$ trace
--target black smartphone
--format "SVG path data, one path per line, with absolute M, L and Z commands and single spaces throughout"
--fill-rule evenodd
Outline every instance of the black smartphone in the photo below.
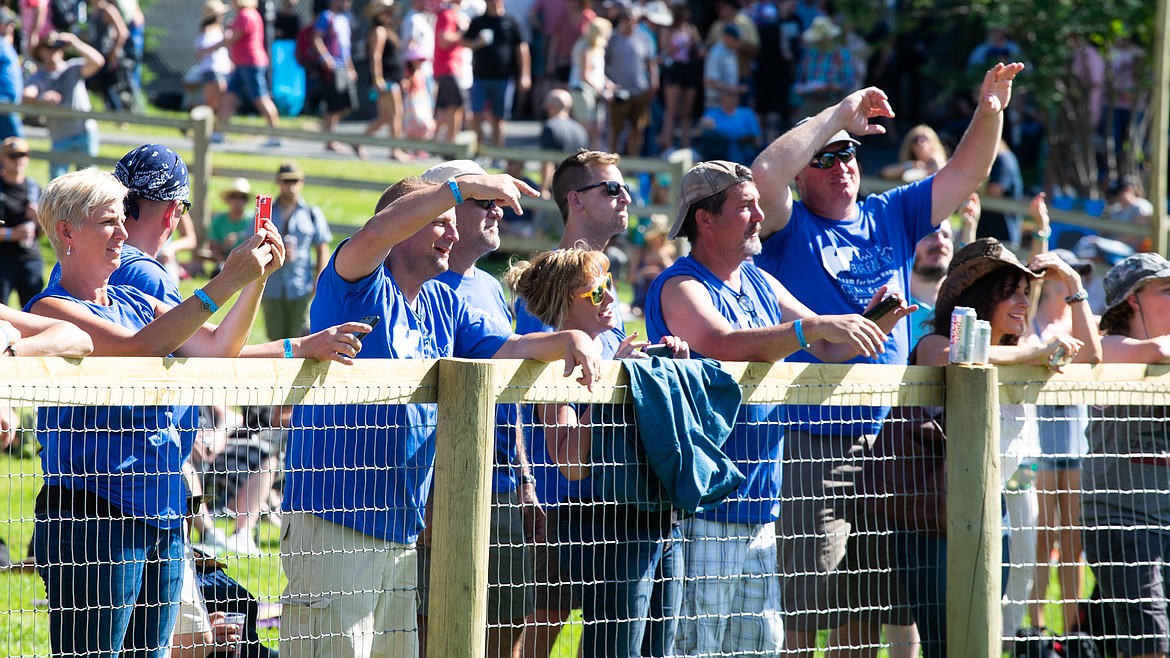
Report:
M 895 295 L 891 295 L 869 310 L 863 313 L 863 317 L 875 322 L 901 306 L 901 299 Z
M 370 315 L 362 318 L 358 321 L 370 325 L 371 328 L 375 327 L 379 324 L 381 320 L 380 316 Z M 360 339 L 364 338 L 369 332 L 356 332 L 353 334 L 356 338 Z
M 644 353 L 652 357 L 656 356 L 659 357 L 673 358 L 674 354 L 674 350 L 670 346 L 663 344 L 659 344 L 657 345 L 652 345 L 648 346 L 643 349 Z

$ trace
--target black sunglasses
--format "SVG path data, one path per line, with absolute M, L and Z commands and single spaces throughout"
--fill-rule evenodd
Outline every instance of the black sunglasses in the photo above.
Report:
M 189 213 L 192 207 L 192 201 L 185 199 L 179 201 L 182 210 L 181 214 L 185 215 Z
M 575 191 L 579 193 L 588 191 L 595 188 L 605 186 L 607 194 L 613 198 L 618 198 L 624 189 L 627 195 L 631 195 L 630 185 L 611 180 L 606 180 L 586 186 Z
M 833 167 L 838 159 L 843 163 L 848 163 L 855 157 L 856 149 L 854 145 L 850 145 L 837 151 L 825 151 L 814 155 L 810 163 L 813 168 L 822 169 L 827 169 Z
M 30 152 L 12 152 L 5 155 L 8 159 L 16 160 L 30 157 Z
M 494 200 L 489 200 L 471 199 L 470 202 L 486 211 L 490 211 L 498 207 Z

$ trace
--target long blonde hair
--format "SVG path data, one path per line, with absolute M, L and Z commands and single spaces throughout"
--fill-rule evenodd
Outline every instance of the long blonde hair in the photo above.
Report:
M 573 300 L 573 292 L 578 288 L 589 284 L 600 274 L 609 270 L 609 260 L 603 253 L 584 248 L 580 242 L 578 246 L 539 253 L 530 259 L 513 263 L 503 277 L 503 281 L 519 299 L 523 299 L 529 313 L 545 324 L 559 329 L 567 311 Z

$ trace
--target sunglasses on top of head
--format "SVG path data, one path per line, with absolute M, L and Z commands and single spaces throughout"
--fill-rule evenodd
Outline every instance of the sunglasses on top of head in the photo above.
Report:
M 612 285 L 612 274 L 607 272 L 603 281 L 594 288 L 584 293 L 577 295 L 578 298 L 588 298 L 593 306 L 599 306 L 604 298 L 606 292 Z
M 608 195 L 613 198 L 618 198 L 623 190 L 630 196 L 630 185 L 612 180 L 606 180 L 577 189 L 576 192 L 580 193 L 604 186 Z
M 819 169 L 827 169 L 833 167 L 836 163 L 838 159 L 843 163 L 848 163 L 855 157 L 856 151 L 856 146 L 852 144 L 837 151 L 825 151 L 815 154 L 810 163 L 811 167 Z

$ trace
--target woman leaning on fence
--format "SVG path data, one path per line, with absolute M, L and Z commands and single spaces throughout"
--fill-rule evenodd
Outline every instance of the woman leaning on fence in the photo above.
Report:
M 591 430 L 587 406 L 574 404 L 538 405 L 534 443 L 543 435 L 549 462 L 559 467 L 565 490 L 556 530 L 563 572 L 581 589 L 585 625 L 582 641 L 582 656 L 669 656 L 681 607 L 683 570 L 681 528 L 669 513 L 641 511 L 633 505 L 614 505 L 595 500 L 591 487 Z M 560 330 L 579 329 L 596 341 L 620 322 L 608 259 L 601 253 L 577 247 L 546 252 L 514 265 L 504 276 L 505 283 L 525 302 L 530 313 L 543 322 Z M 643 343 L 635 343 L 636 333 L 622 340 L 615 358 L 636 357 Z M 669 335 L 662 340 L 678 359 L 689 357 L 687 342 Z
M 956 252 L 939 292 L 935 310 L 933 332 L 921 338 L 910 360 L 918 365 L 937 366 L 948 364 L 950 352 L 950 316 L 958 306 L 973 307 L 979 318 L 991 322 L 990 362 L 997 365 L 1020 364 L 1047 365 L 1055 369 L 1070 361 L 1094 363 L 1100 358 L 1100 342 L 1078 273 L 1052 253 L 1039 254 L 1025 267 L 1006 246 L 993 238 L 979 239 Z M 896 560 L 906 583 L 922 639 L 923 655 L 929 658 L 945 656 L 946 638 L 945 582 L 946 546 L 945 534 L 906 531 L 897 536 Z M 1071 335 L 1059 334 L 1043 342 L 1020 343 L 1020 337 L 1029 332 L 1030 286 L 1040 279 L 1064 284 L 1073 313 Z M 1031 441 L 1038 448 L 1035 424 L 1028 421 L 1030 413 L 1020 405 L 1001 405 L 1001 454 L 1005 455 L 1004 475 L 1010 475 Z M 1031 562 L 1032 553 L 1010 560 L 1023 564 Z M 1025 527 L 1013 518 L 1012 526 Z
M 1170 620 L 1167 613 L 1167 564 L 1170 560 L 1170 477 L 1170 407 L 1136 404 L 1092 408 L 1088 432 L 1089 452 L 1083 463 L 1082 525 L 1086 557 L 1096 577 L 1103 598 L 1113 609 L 1120 651 L 1129 658 L 1164 657 L 1170 649 Z M 1125 258 L 1108 271 L 1104 280 L 1107 308 L 1101 317 L 1102 342 L 1105 362 L 1160 364 L 1170 363 L 1170 263 L 1155 253 L 1140 253 Z
M 137 655 L 163 656 L 174 624 L 182 575 L 182 523 L 187 503 L 180 467 L 192 449 L 190 432 L 178 432 L 179 407 L 134 405 L 133 391 L 119 391 L 112 406 L 46 406 L 38 410 L 37 429 L 46 484 L 37 498 L 34 549 L 38 569 L 45 582 L 50 606 L 50 640 L 54 655 L 110 655 L 133 648 Z M 266 278 L 284 262 L 283 244 L 270 223 L 229 255 L 223 271 L 192 297 L 172 308 L 133 287 L 107 284 L 118 265 L 126 236 L 124 202 L 127 190 L 113 175 L 90 168 L 55 178 L 42 193 L 39 220 L 61 264 L 61 278 L 30 302 L 28 311 L 73 323 L 90 335 L 95 356 L 237 356 L 248 338 Z M 240 297 L 219 326 L 205 324 L 212 313 L 242 288 Z

